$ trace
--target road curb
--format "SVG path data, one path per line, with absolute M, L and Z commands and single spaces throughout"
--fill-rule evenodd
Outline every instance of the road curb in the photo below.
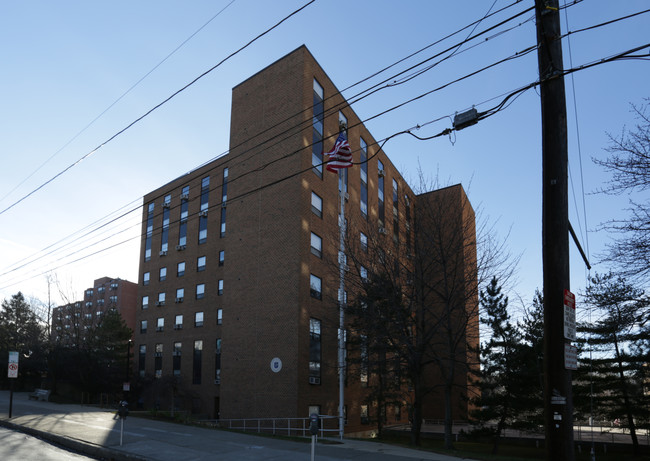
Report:
M 0 419 L 0 426 L 27 434 L 83 454 L 99 459 L 113 461 L 150 461 L 150 458 L 143 457 L 125 452 L 118 449 L 110 448 L 88 442 L 39 430 L 26 426 L 14 423 L 5 419 Z

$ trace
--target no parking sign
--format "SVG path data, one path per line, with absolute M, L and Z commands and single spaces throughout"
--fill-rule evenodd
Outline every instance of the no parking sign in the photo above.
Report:
M 8 377 L 11 378 L 17 378 L 18 374 L 18 364 L 19 356 L 17 351 L 11 351 L 9 352 L 8 369 Z

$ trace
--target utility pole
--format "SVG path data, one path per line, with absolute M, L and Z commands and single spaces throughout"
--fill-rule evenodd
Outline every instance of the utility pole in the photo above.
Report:
M 544 398 L 547 459 L 570 461 L 575 459 L 573 441 L 573 412 L 571 371 L 565 368 L 564 305 L 564 291 L 570 289 L 569 282 L 568 163 L 566 108 L 561 41 L 559 7 L 559 0 L 535 0 L 536 13 L 541 104 L 543 175 L 543 208 L 542 212 L 543 238 L 544 330 Z

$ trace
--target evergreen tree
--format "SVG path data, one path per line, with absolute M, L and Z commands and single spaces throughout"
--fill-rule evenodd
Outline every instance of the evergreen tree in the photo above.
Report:
M 531 307 L 527 309 L 522 320 L 518 324 L 518 328 L 522 333 L 524 342 L 527 347 L 527 356 L 524 361 L 526 368 L 525 377 L 528 388 L 528 409 L 523 411 L 520 415 L 520 421 L 525 421 L 525 426 L 530 429 L 542 427 L 544 423 L 544 380 L 543 367 L 544 349 L 543 345 L 544 339 L 544 306 L 542 293 L 537 289 Z
M 37 317 L 30 305 L 25 299 L 22 292 L 12 296 L 10 300 L 5 299 L 2 303 L 0 311 L 0 359 L 1 363 L 7 363 L 9 351 L 19 351 L 19 382 L 23 385 L 28 384 L 34 386 L 40 385 L 40 376 L 44 368 L 44 330 Z M 8 379 L 4 373 L 3 382 Z
M 480 294 L 480 300 L 484 313 L 480 320 L 490 330 L 491 338 L 481 346 L 481 395 L 475 402 L 479 409 L 473 414 L 483 424 L 488 423 L 497 425 L 493 429 L 494 439 L 493 454 L 497 454 L 499 441 L 504 430 L 509 427 L 527 428 L 529 425 L 525 417 L 531 406 L 531 377 L 534 377 L 536 366 L 531 347 L 524 343 L 523 335 L 511 320 L 508 311 L 508 299 L 502 292 L 497 279 L 493 278 L 488 286 Z
M 629 430 L 635 454 L 639 453 L 639 444 L 636 432 L 639 424 L 648 425 L 650 396 L 644 394 L 644 378 L 646 373 L 648 354 L 645 346 L 648 336 L 648 327 L 644 322 L 650 304 L 650 300 L 641 289 L 637 288 L 621 277 L 609 273 L 592 277 L 584 295 L 585 303 L 593 310 L 591 316 L 594 320 L 579 324 L 584 349 L 584 341 L 588 341 L 592 351 L 590 360 L 581 360 L 579 371 L 576 376 L 576 386 L 582 386 L 586 390 L 578 394 L 588 395 L 587 386 L 593 390 L 593 408 L 596 416 L 610 421 L 620 420 Z M 591 404 L 587 399 L 577 399 L 576 410 L 585 415 L 590 414 Z

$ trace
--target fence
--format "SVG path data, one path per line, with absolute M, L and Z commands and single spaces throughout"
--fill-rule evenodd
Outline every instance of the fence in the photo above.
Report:
M 309 431 L 309 417 L 304 418 L 262 418 L 234 419 L 202 420 L 200 423 L 223 429 L 228 429 L 276 435 L 306 437 L 311 435 Z M 319 437 L 333 437 L 338 436 L 338 416 L 319 415 Z

